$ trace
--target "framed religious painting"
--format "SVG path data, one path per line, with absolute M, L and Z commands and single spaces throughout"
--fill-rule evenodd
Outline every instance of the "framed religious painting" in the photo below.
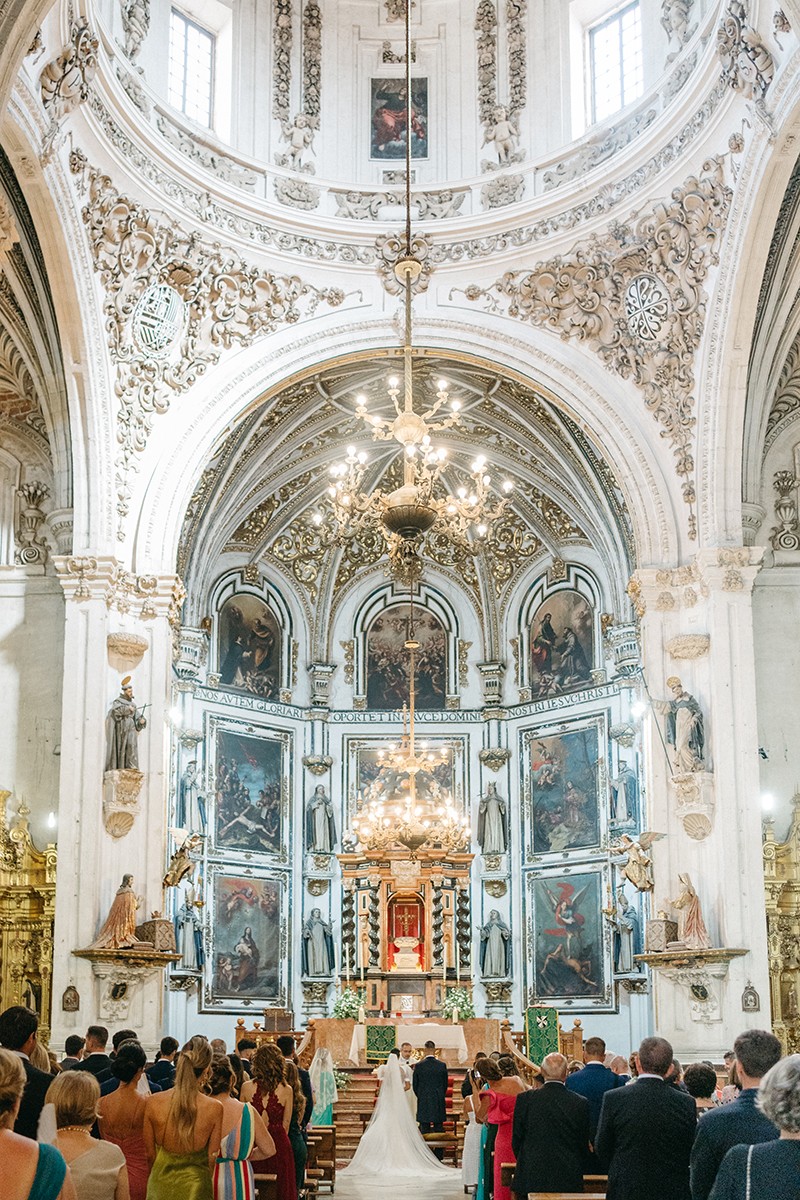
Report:
M 283 872 L 265 875 L 250 868 L 237 870 L 226 866 L 211 866 L 208 893 L 210 908 L 206 937 L 207 948 L 204 971 L 204 992 L 205 1010 L 237 1011 L 252 1006 L 285 1007 L 288 990 L 288 875 Z
M 350 819 L 361 805 L 372 799 L 391 799 L 407 788 L 407 777 L 385 764 L 383 755 L 391 740 L 391 735 L 378 739 L 348 739 L 346 793 L 348 797 L 348 814 Z M 427 747 L 436 754 L 437 761 L 417 774 L 416 783 L 417 794 L 422 798 L 444 803 L 451 799 L 457 808 L 463 809 L 466 792 L 464 739 L 425 739 L 418 734 L 417 748 L 424 741 Z
M 373 78 L 371 82 L 370 105 L 370 158 L 382 160 L 404 160 L 406 155 L 406 143 L 410 124 L 411 157 L 420 159 L 429 157 L 428 112 L 428 78 L 414 78 L 411 82 L 411 102 L 408 106 L 406 80 L 402 78 Z
M 528 1006 L 547 1005 L 552 1007 L 611 1011 L 613 1007 L 611 959 L 612 929 L 603 914 L 604 897 L 608 894 L 608 868 L 585 869 L 564 867 L 528 872 L 525 891 L 527 936 L 526 959 Z
M 591 672 L 594 665 L 595 647 L 595 617 L 593 607 L 583 595 L 573 589 L 564 589 L 550 595 L 536 610 L 529 631 L 529 681 L 532 700 L 543 699 L 580 690 L 592 686 Z
M 565 724 L 544 726 L 521 732 L 525 784 L 527 837 L 526 852 L 528 860 L 540 860 L 544 857 L 558 855 L 563 858 L 587 857 L 600 849 L 607 824 L 607 747 L 606 718 L 605 714 Z
M 278 699 L 280 691 L 282 634 L 276 616 L 261 598 L 250 593 L 237 593 L 226 600 L 218 615 L 218 650 L 217 661 L 221 687 L 239 690 L 266 699 Z
M 292 735 L 287 731 L 266 730 L 245 722 L 210 717 L 208 742 L 212 750 L 209 768 L 207 811 L 211 837 L 210 853 L 216 857 L 249 859 L 255 856 L 271 856 L 282 862 L 288 861 L 291 782 L 291 753 Z
M 411 632 L 411 609 L 409 604 L 396 604 L 385 609 L 371 622 L 366 637 L 366 686 L 367 708 L 373 710 L 399 710 L 410 701 L 410 655 L 406 644 Z M 420 710 L 439 710 L 445 708 L 447 679 L 447 634 L 437 614 L 417 605 L 413 614 L 413 633 L 418 646 L 415 652 L 415 709 Z

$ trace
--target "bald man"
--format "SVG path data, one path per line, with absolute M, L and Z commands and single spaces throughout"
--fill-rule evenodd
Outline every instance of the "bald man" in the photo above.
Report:
M 532 1192 L 564 1192 L 581 1193 L 583 1189 L 583 1176 L 589 1162 L 590 1148 L 589 1144 L 590 1112 L 588 1101 L 583 1097 L 567 1090 L 564 1085 L 567 1075 L 568 1062 L 565 1056 L 556 1053 L 547 1055 L 540 1066 L 546 1083 L 541 1089 L 529 1091 L 518 1096 L 513 1119 L 512 1146 L 517 1161 L 512 1189 L 521 1198 Z

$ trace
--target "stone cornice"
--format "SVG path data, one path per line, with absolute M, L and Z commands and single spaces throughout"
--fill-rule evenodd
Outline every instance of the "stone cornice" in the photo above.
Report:
M 741 594 L 749 597 L 762 563 L 764 547 L 726 546 L 699 550 L 691 563 L 672 568 L 640 568 L 632 575 L 628 588 L 628 593 L 637 616 L 642 617 L 648 611 L 668 612 L 692 608 L 715 593 Z M 687 657 L 678 653 L 677 657 Z
M 137 575 L 130 572 L 112 556 L 86 555 L 58 556 L 53 559 L 58 578 L 67 600 L 79 603 L 101 599 L 108 609 L 146 621 L 165 616 L 173 624 L 177 624 L 185 593 L 182 582 L 177 575 Z

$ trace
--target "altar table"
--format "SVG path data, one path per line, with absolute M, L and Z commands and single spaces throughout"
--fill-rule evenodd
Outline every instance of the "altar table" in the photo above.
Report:
M 422 1049 L 426 1041 L 433 1041 L 437 1048 L 443 1050 L 455 1050 L 459 1064 L 468 1061 L 467 1042 L 461 1025 L 448 1023 L 414 1023 L 396 1025 L 397 1040 L 395 1044 L 399 1047 L 403 1042 L 408 1042 L 416 1049 Z M 355 1024 L 350 1047 L 349 1058 L 353 1064 L 359 1065 L 365 1053 L 366 1045 L 366 1027 L 362 1024 Z

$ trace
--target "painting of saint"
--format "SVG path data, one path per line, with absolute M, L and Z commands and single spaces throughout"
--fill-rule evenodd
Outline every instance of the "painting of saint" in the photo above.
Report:
M 406 154 L 407 122 L 407 92 L 405 79 L 371 79 L 371 146 L 370 157 L 374 159 L 404 159 Z M 428 79 L 416 77 L 411 83 L 410 123 L 411 127 L 411 158 L 428 158 Z
M 571 730 L 552 736 L 527 735 L 528 746 L 533 852 L 537 855 L 598 847 L 600 840 L 599 771 L 599 739 L 597 723 L 587 727 Z
M 579 690 L 591 685 L 591 670 L 594 660 L 594 621 L 593 610 L 585 598 L 576 591 L 564 590 L 551 595 L 537 610 L 532 622 L 530 634 L 530 678 L 532 698 L 539 699 Z
M 361 803 L 374 799 L 393 799 L 397 794 L 408 792 L 408 776 L 384 764 L 381 749 L 360 745 L 358 749 L 355 776 L 356 791 Z M 416 777 L 416 792 L 419 797 L 444 802 L 455 797 L 455 765 L 453 748 L 449 747 L 443 761 L 431 764 L 430 768 L 419 771 Z
M 216 742 L 214 827 L 216 849 L 248 851 L 258 853 L 277 853 L 283 845 L 281 834 L 282 766 L 284 742 L 276 738 L 260 738 L 241 734 L 231 729 L 218 729 Z
M 219 662 L 220 686 L 239 689 L 267 699 L 275 699 L 279 696 L 280 674 L 281 634 L 276 617 L 261 599 L 250 594 L 242 593 L 229 598 L 222 607 L 219 618 Z
M 409 701 L 410 653 L 405 644 L 409 634 L 410 606 L 403 604 L 389 607 L 373 621 L 367 636 L 367 709 L 400 710 Z M 437 617 L 424 609 L 414 607 L 414 633 L 419 645 L 415 652 L 415 704 L 417 709 L 445 709 L 447 655 L 445 630 Z
M 212 991 L 216 999 L 256 998 L 267 1001 L 277 997 L 279 988 L 279 961 L 281 898 L 280 884 L 274 880 L 265 880 L 220 873 L 214 879 L 213 964 Z
M 557 875 L 532 879 L 530 883 L 533 909 L 533 941 L 534 1003 L 554 1004 L 560 999 L 603 997 L 605 989 L 605 966 L 604 929 L 601 911 L 602 881 L 600 871 L 575 875 Z

